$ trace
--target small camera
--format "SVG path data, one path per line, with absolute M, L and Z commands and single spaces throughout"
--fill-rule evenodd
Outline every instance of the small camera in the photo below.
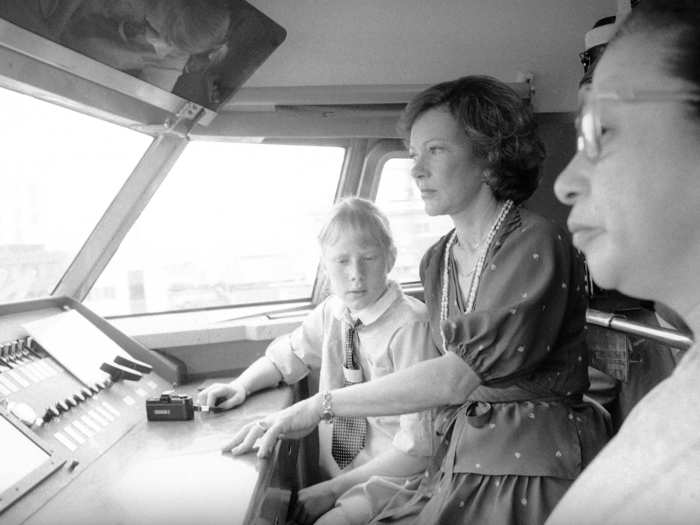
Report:
M 179 421 L 192 420 L 194 417 L 194 404 L 191 396 L 187 395 L 182 395 L 171 392 L 166 392 L 157 397 L 150 398 L 146 400 L 146 407 L 147 419 L 150 421 Z

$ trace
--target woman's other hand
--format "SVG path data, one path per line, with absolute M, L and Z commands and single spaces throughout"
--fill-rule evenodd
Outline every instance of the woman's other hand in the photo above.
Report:
M 199 393 L 198 400 L 200 405 L 205 405 L 211 408 L 226 410 L 230 409 L 243 403 L 247 397 L 247 390 L 242 386 L 234 381 L 228 384 L 220 383 L 214 383 Z
M 258 448 L 257 456 L 261 458 L 268 457 L 274 449 L 277 440 L 282 438 L 291 439 L 298 439 L 307 435 L 313 431 L 320 421 L 321 407 L 320 395 L 317 395 L 297 403 L 281 411 L 269 415 L 256 421 L 246 424 L 222 450 L 237 455 L 243 454 L 253 449 L 257 442 Z

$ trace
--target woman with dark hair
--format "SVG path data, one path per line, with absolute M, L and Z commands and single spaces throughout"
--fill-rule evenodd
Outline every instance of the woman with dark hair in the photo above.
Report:
M 558 179 L 554 188 L 559 199 L 572 207 L 568 222 L 575 243 L 585 254 L 593 277 L 601 287 L 614 288 L 628 295 L 661 301 L 676 311 L 695 334 L 700 333 L 700 287 L 697 274 L 700 267 L 700 57 L 700 7 L 697 0 L 643 0 L 623 22 L 596 67 L 591 86 L 582 89 L 578 128 L 578 153 Z M 633 408 L 617 434 L 565 496 L 548 523 L 555 524 L 697 524 L 700 520 L 700 362 L 697 344 L 688 350 L 670 377 L 661 382 Z
M 456 227 L 427 251 L 420 265 L 433 340 L 442 355 L 368 383 L 322 393 L 245 427 L 226 448 L 242 454 L 260 437 L 259 456 L 268 454 L 279 436 L 294 437 L 308 433 L 323 418 L 338 416 L 379 416 L 436 408 L 436 431 L 442 441 L 433 465 L 420 484 L 418 495 L 407 502 L 401 490 L 380 518 L 403 519 L 420 523 L 541 524 L 578 474 L 602 446 L 606 435 L 604 418 L 581 398 L 588 386 L 586 352 L 583 335 L 586 304 L 583 264 L 561 227 L 519 206 L 536 189 L 544 153 L 531 110 L 509 86 L 489 77 L 471 76 L 436 85 L 419 94 L 407 107 L 401 120 L 414 162 L 412 173 L 429 215 L 449 215 Z

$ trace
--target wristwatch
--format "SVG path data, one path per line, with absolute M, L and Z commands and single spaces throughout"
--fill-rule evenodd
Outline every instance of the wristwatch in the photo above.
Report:
M 328 423 L 332 423 L 335 416 L 332 407 L 332 397 L 330 391 L 324 391 L 321 395 L 322 404 L 321 405 L 321 420 Z

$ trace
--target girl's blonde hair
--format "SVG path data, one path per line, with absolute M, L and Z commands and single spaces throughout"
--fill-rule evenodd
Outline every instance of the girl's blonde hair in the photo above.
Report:
M 393 267 L 396 256 L 396 249 L 388 220 L 385 214 L 371 201 L 357 197 L 349 197 L 338 202 L 332 209 L 327 220 L 318 237 L 321 248 L 334 244 L 340 238 L 341 234 L 349 229 L 369 234 L 386 253 L 389 268 Z

